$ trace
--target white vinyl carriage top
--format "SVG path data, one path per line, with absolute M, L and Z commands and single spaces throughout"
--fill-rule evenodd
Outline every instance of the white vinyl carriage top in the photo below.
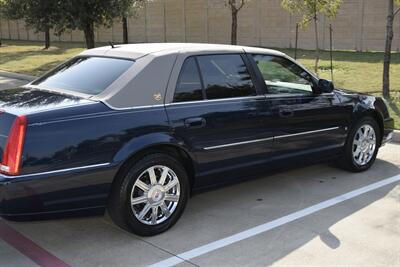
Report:
M 147 43 L 142 44 L 114 45 L 114 48 L 107 46 L 87 50 L 80 54 L 82 56 L 99 56 L 123 58 L 134 60 L 136 62 L 131 67 L 99 95 L 93 96 L 90 99 L 99 100 L 111 107 L 115 109 L 126 109 L 147 106 L 161 105 L 170 102 L 181 67 L 185 59 L 190 56 L 197 55 L 214 54 L 237 53 L 256 53 L 272 55 L 287 56 L 278 51 L 260 48 L 240 46 L 209 44 L 179 43 Z

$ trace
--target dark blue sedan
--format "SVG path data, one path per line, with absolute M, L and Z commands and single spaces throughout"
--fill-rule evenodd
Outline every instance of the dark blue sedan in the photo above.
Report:
M 347 170 L 358 172 L 367 170 L 374 163 L 379 147 L 391 139 L 393 124 L 384 101 L 378 97 L 336 89 L 331 82 L 318 78 L 283 53 L 266 49 L 236 46 L 197 44 L 138 44 L 98 48 L 85 51 L 24 87 L 0 91 L 0 216 L 14 220 L 21 220 L 99 212 L 107 210 L 116 224 L 139 235 L 155 235 L 168 229 L 179 219 L 192 192 L 264 173 L 271 169 L 331 160 Z

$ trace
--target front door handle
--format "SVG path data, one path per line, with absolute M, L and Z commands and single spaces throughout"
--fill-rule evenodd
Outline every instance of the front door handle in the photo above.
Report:
M 201 128 L 205 126 L 206 124 L 206 120 L 204 118 L 200 117 L 195 117 L 197 118 L 191 118 L 185 119 L 184 123 L 186 128 Z
M 290 109 L 280 109 L 279 112 L 280 117 L 292 117 L 294 115 L 294 111 Z

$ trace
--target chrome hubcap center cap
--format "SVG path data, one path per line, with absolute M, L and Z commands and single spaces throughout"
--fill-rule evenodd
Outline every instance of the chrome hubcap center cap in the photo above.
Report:
M 164 201 L 165 196 L 164 189 L 162 186 L 158 185 L 154 186 L 148 191 L 148 193 L 147 197 L 150 204 L 156 206 L 160 204 Z

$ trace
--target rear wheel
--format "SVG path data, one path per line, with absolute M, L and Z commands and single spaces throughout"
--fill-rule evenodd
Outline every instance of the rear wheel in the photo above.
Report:
M 380 141 L 380 130 L 376 120 L 370 117 L 364 117 L 355 124 L 350 130 L 345 146 L 343 155 L 339 162 L 341 167 L 354 172 L 359 172 L 364 171 L 370 168 L 374 162 L 376 158 L 379 149 Z
M 156 235 L 165 231 L 174 225 L 182 214 L 188 200 L 189 186 L 187 175 L 185 170 L 181 163 L 169 155 L 163 154 L 151 154 L 133 164 L 128 170 L 125 175 L 121 176 L 115 183 L 108 208 L 109 213 L 114 222 L 120 226 L 136 234 L 144 236 Z

